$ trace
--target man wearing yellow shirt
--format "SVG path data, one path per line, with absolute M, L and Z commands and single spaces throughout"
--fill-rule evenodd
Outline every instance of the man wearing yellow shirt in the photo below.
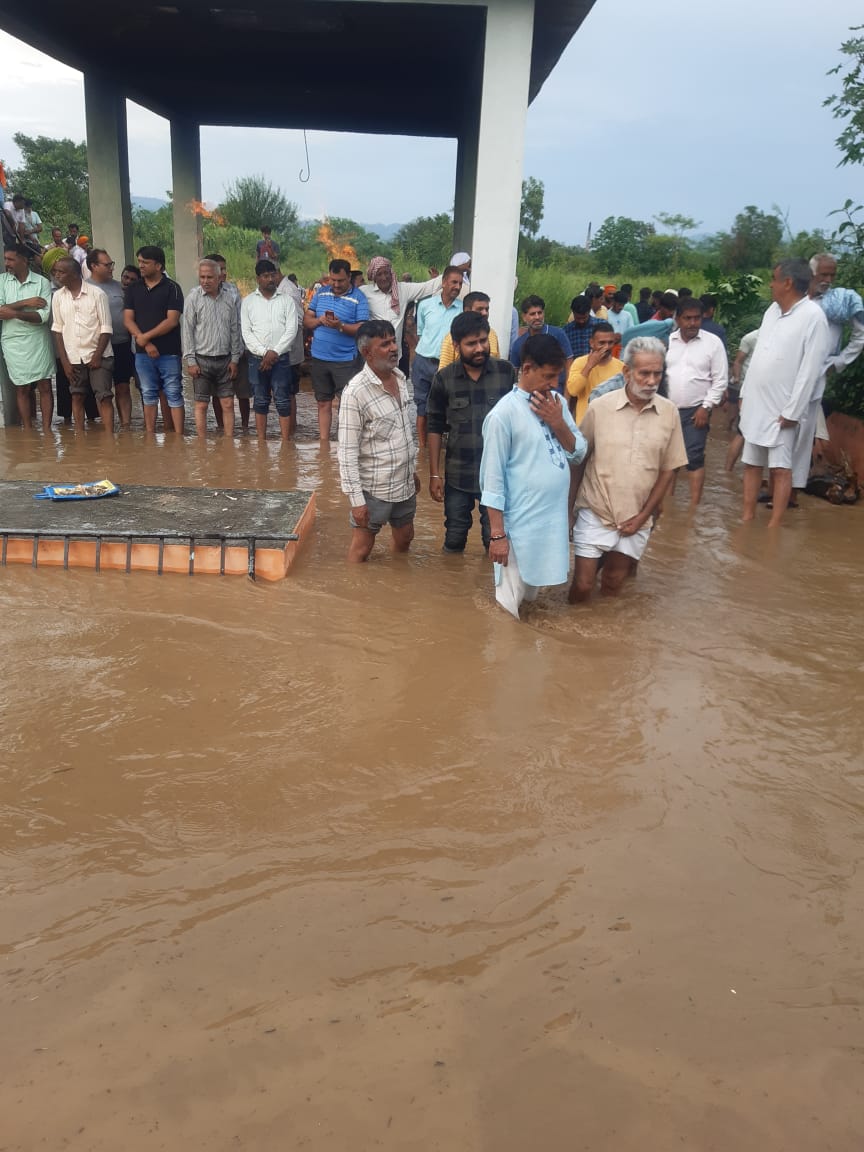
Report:
M 490 308 L 490 296 L 480 291 L 471 291 L 463 298 L 463 312 L 475 312 L 483 316 L 488 323 Z M 438 368 L 439 372 L 445 367 L 459 359 L 459 350 L 455 345 L 449 331 L 442 341 Z M 489 334 L 489 354 L 494 358 L 499 358 L 499 344 L 497 334 L 490 327 Z
M 588 355 L 580 357 L 574 360 L 567 379 L 566 390 L 569 406 L 577 425 L 581 423 L 588 409 L 589 398 L 592 391 L 611 377 L 621 372 L 623 367 L 622 362 L 613 356 L 612 352 L 618 338 L 612 326 L 607 322 L 600 322 L 594 328 L 589 341 L 590 351 Z

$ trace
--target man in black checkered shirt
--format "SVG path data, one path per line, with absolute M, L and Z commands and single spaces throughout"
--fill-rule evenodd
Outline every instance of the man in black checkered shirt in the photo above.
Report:
M 451 338 L 460 358 L 434 375 L 427 404 L 430 493 L 433 500 L 445 503 L 445 537 L 443 550 L 448 553 L 463 553 L 473 521 L 472 512 L 480 497 L 479 469 L 483 446 L 482 427 L 488 412 L 516 384 L 517 374 L 510 362 L 490 357 L 488 320 L 478 312 L 462 312 L 451 324 Z M 490 530 L 486 509 L 479 507 L 483 546 L 488 549 Z M 444 431 L 448 433 L 444 474 L 439 466 Z

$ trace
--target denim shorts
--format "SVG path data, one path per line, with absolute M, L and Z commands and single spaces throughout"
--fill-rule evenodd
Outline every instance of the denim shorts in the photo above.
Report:
M 269 411 L 271 394 L 279 417 L 290 417 L 292 408 L 292 395 L 291 388 L 294 372 L 287 353 L 280 356 L 270 370 L 262 371 L 260 367 L 261 358 L 249 353 L 248 358 L 248 373 L 254 399 L 253 409 L 256 414 L 266 415 Z
M 160 391 L 164 391 L 170 408 L 184 408 L 181 371 L 181 360 L 179 355 L 161 355 L 155 359 L 144 353 L 138 352 L 135 357 L 136 374 L 142 394 L 142 398 L 144 406 L 155 406 L 158 402 Z

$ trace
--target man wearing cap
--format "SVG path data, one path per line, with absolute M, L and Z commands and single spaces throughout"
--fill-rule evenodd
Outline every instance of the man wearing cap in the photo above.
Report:
M 466 292 L 470 286 L 471 268 L 471 255 L 467 252 L 461 251 L 453 254 L 450 265 L 462 273 L 463 277 L 464 289 Z
M 419 282 L 408 282 L 396 279 L 391 261 L 384 256 L 375 256 L 370 260 L 366 270 L 366 283 L 358 287 L 368 301 L 370 318 L 384 320 L 393 325 L 398 345 L 401 349 L 406 314 L 411 303 L 431 297 L 441 290 L 442 278 L 437 275 L 431 279 Z

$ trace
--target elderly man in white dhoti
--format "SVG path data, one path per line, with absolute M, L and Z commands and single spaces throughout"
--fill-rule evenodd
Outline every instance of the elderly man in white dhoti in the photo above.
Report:
M 765 314 L 741 394 L 740 430 L 745 440 L 743 456 L 744 474 L 743 521 L 754 520 L 764 466 L 769 468 L 773 482 L 773 506 L 769 527 L 779 527 L 791 495 L 793 450 L 797 428 L 807 414 L 808 407 L 823 375 L 830 339 L 827 320 L 821 308 L 808 297 L 811 275 L 809 263 L 800 259 L 786 259 L 774 268 L 771 284 L 773 302 Z
M 826 252 L 814 256 L 809 262 L 812 275 L 808 295 L 822 308 L 828 322 L 830 341 L 828 359 L 807 411 L 798 428 L 793 453 L 793 488 L 802 489 L 806 487 L 809 475 L 814 438 L 827 439 L 821 403 L 829 373 L 842 371 L 856 360 L 864 348 L 864 304 L 860 295 L 854 290 L 835 286 L 837 259 Z M 842 345 L 843 333 L 846 326 L 850 329 L 847 344 Z

